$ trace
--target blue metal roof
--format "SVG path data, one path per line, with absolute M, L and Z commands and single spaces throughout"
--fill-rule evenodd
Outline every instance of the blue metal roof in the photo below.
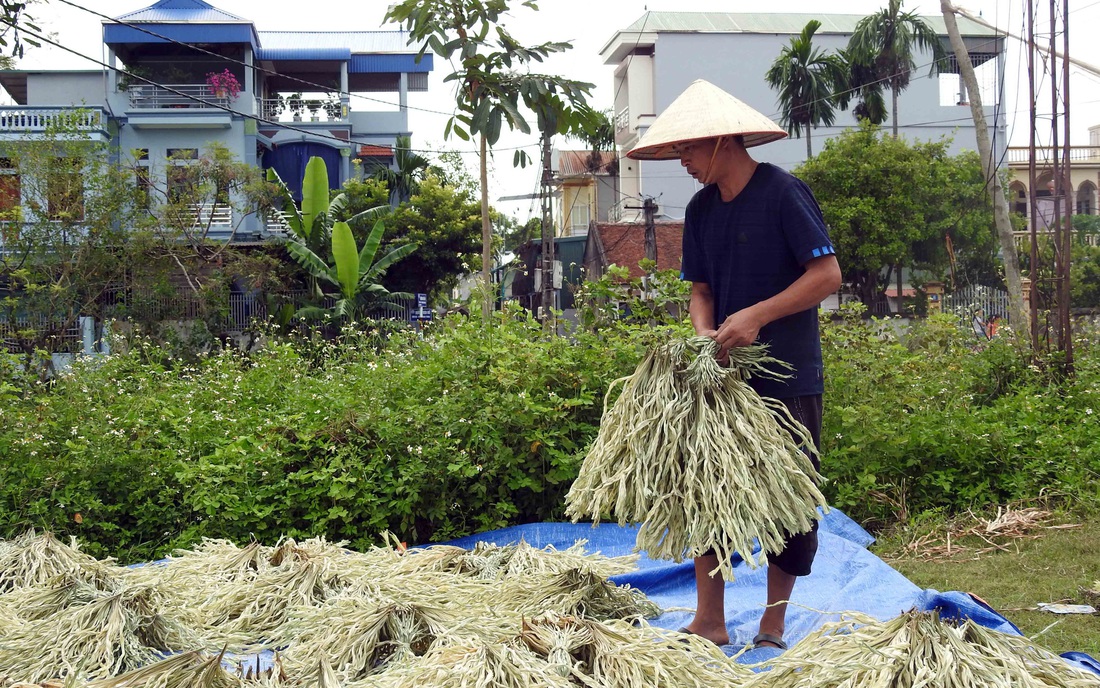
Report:
M 253 26 L 249 23 L 145 23 L 134 26 L 104 23 L 104 43 L 108 45 L 168 43 L 174 41 L 185 43 L 250 43 L 255 45 Z M 152 33 L 147 33 L 143 29 Z
M 352 55 L 348 71 L 353 73 L 426 73 L 431 71 L 433 67 L 432 53 L 426 53 L 419 63 L 416 62 L 416 56 L 412 54 L 406 55 Z
M 273 48 L 261 47 L 256 52 L 256 58 L 260 60 L 292 60 L 315 61 L 349 61 L 352 56 L 350 49 L 340 47 L 302 48 Z
M 202 0 L 161 0 L 150 6 L 118 17 L 118 21 L 133 23 L 140 22 L 240 22 L 252 23 L 247 20 L 219 9 Z
M 338 47 L 349 49 L 351 53 L 415 53 L 417 49 L 408 46 L 408 34 L 402 31 L 258 31 L 261 45 L 264 49 L 280 49 L 284 48 L 307 49 Z

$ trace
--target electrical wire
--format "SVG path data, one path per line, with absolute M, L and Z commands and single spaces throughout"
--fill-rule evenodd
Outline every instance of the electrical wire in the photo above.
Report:
M 207 49 L 195 44 L 180 41 L 148 29 L 142 25 L 117 19 L 68 0 L 55 0 L 76 8 L 120 26 L 124 26 L 172 44 L 188 48 L 197 52 L 216 57 L 223 61 L 242 66 L 255 72 L 287 79 L 296 83 L 312 87 L 317 91 L 338 94 L 379 103 L 405 110 L 412 110 L 451 117 L 453 113 L 408 105 L 403 105 L 357 93 L 336 89 L 301 78 L 267 69 L 255 64 L 251 64 Z
M 20 26 L 20 30 L 35 39 L 51 45 L 86 60 L 162 89 L 174 95 L 202 105 L 208 108 L 220 110 L 258 123 L 304 134 L 317 138 L 335 141 L 342 145 L 351 144 L 358 146 L 367 145 L 379 145 L 375 142 L 370 142 L 348 138 L 344 139 L 318 131 L 300 128 L 289 123 L 270 120 L 260 116 L 242 112 L 225 105 L 182 92 L 170 86 L 156 82 L 110 65 L 101 60 L 79 52 L 45 36 Z M 518 150 L 536 147 L 537 143 L 528 145 L 496 148 L 494 150 Z M 479 150 L 457 150 L 456 153 L 479 155 Z M 0 23 L 13 28 L 16 26 L 5 18 L 0 18 Z M 437 153 L 433 150 L 408 148 L 408 150 L 416 152 Z

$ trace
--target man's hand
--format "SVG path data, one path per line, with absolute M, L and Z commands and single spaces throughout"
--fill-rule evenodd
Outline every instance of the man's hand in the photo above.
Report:
M 731 348 L 749 346 L 755 342 L 763 324 L 756 317 L 751 308 L 738 311 L 730 315 L 719 327 L 714 336 L 720 347 L 720 354 L 724 357 Z

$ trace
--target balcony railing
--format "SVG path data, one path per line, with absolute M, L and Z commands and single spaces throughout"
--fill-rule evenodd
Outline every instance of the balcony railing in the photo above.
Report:
M 270 121 L 292 121 L 293 114 L 286 111 L 286 101 L 272 98 L 258 99 L 259 107 L 258 111 L 262 113 L 263 118 Z M 313 117 L 317 117 L 316 121 L 341 122 L 346 122 L 348 118 L 342 114 L 343 108 L 340 114 L 329 114 L 322 107 L 313 113 L 303 108 L 297 121 L 311 121 Z
M 192 204 L 190 210 L 194 218 L 194 225 L 198 227 L 223 228 L 227 228 L 232 226 L 233 213 L 231 207 L 227 205 L 218 203 L 211 206 L 204 204 Z
M 1100 146 L 1070 146 L 1070 162 L 1088 162 L 1100 164 Z M 1008 147 L 1008 164 L 1027 164 L 1029 160 L 1029 149 L 1025 147 Z M 1036 162 L 1042 166 L 1050 166 L 1054 164 L 1055 152 L 1050 148 L 1036 147 Z M 1061 161 L 1061 151 L 1058 151 L 1057 160 Z
M 0 132 L 43 132 L 49 129 L 75 129 L 83 132 L 104 130 L 105 120 L 103 110 L 96 108 L 62 108 L 18 107 L 18 108 L 0 108 Z
M 208 84 L 189 84 L 171 85 L 167 88 L 148 84 L 139 84 L 128 88 L 131 107 L 145 109 L 182 108 L 201 108 L 216 109 L 231 106 L 231 99 L 226 95 L 219 96 Z
M 630 117 L 629 106 L 616 113 L 615 120 L 616 130 L 621 131 L 627 129 L 630 123 Z

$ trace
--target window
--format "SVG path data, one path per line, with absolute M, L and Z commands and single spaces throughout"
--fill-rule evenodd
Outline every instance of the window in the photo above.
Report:
M 1010 190 L 1013 200 L 1012 210 L 1017 214 L 1024 217 L 1028 217 L 1028 200 L 1026 188 L 1021 184 L 1017 182 L 1010 185 Z
M 18 217 L 21 204 L 21 178 L 17 165 L 10 158 L 0 158 L 0 221 L 14 221 Z
M 580 235 L 587 234 L 589 226 L 590 209 L 587 204 L 582 205 L 578 203 L 570 210 L 570 234 L 575 236 Z
M 150 169 L 146 166 L 137 166 L 134 168 L 135 180 L 135 185 L 137 192 L 136 201 L 139 207 L 148 208 L 150 204 L 152 195 L 152 180 L 150 174 Z
M 1096 206 L 1096 188 L 1091 182 L 1087 181 L 1080 185 L 1077 193 L 1076 202 L 1076 210 L 1077 214 L 1091 215 L 1094 214 Z
M 47 180 L 47 218 L 54 221 L 82 221 L 84 217 L 84 200 L 83 177 L 81 161 L 75 158 L 57 158 L 51 162 Z
M 169 203 L 187 203 L 194 202 L 195 191 L 191 168 L 187 166 L 178 165 L 167 167 L 167 199 Z
M 198 148 L 167 148 L 167 156 L 169 160 L 177 161 L 188 160 L 198 160 Z

